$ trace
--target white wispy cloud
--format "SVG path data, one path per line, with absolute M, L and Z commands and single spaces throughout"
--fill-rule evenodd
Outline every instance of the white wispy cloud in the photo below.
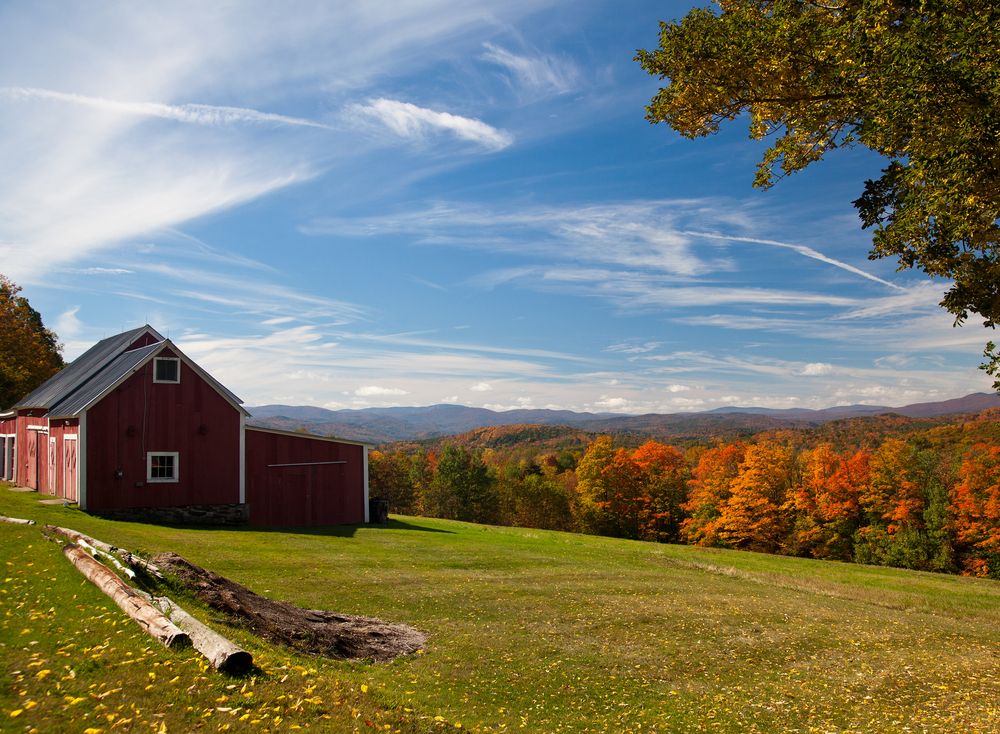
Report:
M 56 101 L 84 106 L 94 109 L 112 113 L 154 117 L 201 125 L 259 124 L 303 126 L 332 130 L 330 126 L 308 120 L 243 108 L 196 104 L 171 105 L 154 102 L 129 102 L 35 88 L 6 87 L 0 89 L 0 97 L 11 101 L 35 99 Z
M 83 325 L 76 315 L 80 311 L 80 306 L 76 305 L 66 310 L 57 318 L 53 327 L 56 333 L 62 340 L 70 340 L 80 333 Z
M 480 392 L 491 391 L 494 389 L 489 383 L 481 382 L 474 385 L 469 388 L 471 391 Z
M 552 92 L 560 94 L 572 91 L 579 73 L 576 67 L 571 61 L 545 55 L 527 56 L 517 55 L 505 49 L 489 43 L 484 43 L 486 51 L 481 58 L 507 69 L 521 85 L 533 90 Z
M 604 205 L 576 206 L 511 206 L 503 210 L 456 203 L 439 203 L 428 209 L 373 219 L 352 220 L 318 219 L 299 229 L 307 234 L 333 234 L 357 236 L 396 232 L 413 233 L 421 244 L 484 249 L 497 252 L 591 262 L 612 263 L 626 267 L 642 267 L 691 277 L 718 269 L 718 264 L 703 260 L 690 250 L 691 237 L 678 233 L 677 221 L 702 208 L 703 202 L 681 201 L 639 201 Z
M 500 150 L 512 144 L 515 138 L 509 133 L 491 126 L 479 120 L 420 107 L 407 102 L 380 98 L 368 100 L 367 105 L 355 104 L 348 108 L 346 114 L 349 119 L 357 121 L 366 120 L 377 122 L 404 139 L 417 140 L 422 139 L 433 133 L 449 133 L 462 140 L 473 142 L 493 151 Z
M 691 223 L 707 222 L 720 228 L 745 229 L 754 227 L 753 214 L 738 202 L 709 199 L 671 200 L 640 200 L 583 206 L 508 205 L 505 209 L 442 202 L 422 211 L 399 213 L 379 219 L 344 220 L 320 219 L 300 228 L 305 234 L 335 234 L 351 236 L 369 236 L 380 233 L 405 232 L 417 235 L 419 243 L 488 250 L 530 256 L 613 264 L 626 268 L 645 268 L 689 278 L 738 269 L 731 259 L 699 256 L 694 243 L 707 239 L 730 242 L 744 242 L 784 248 L 902 292 L 904 288 L 805 245 L 720 232 L 709 232 L 689 229 Z M 516 268 L 497 272 L 517 272 Z
M 397 388 L 387 388 L 373 385 L 371 386 L 364 386 L 359 388 L 354 391 L 355 395 L 364 397 L 373 396 L 396 396 L 409 394 L 407 391 Z
M 440 59 L 435 53 L 445 39 L 477 54 L 483 34 L 552 2 L 515 0 L 484 13 L 480 4 L 463 0 L 424 0 L 413 2 L 319 4 L 291 0 L 280 7 L 257 0 L 212 6 L 181 0 L 137 14 L 119 3 L 98 3 L 98 9 L 62 5 L 59 12 L 46 14 L 31 6 L 5 7 L 0 49 L 0 222 L 0 257 L 5 273 L 21 282 L 40 281 L 50 269 L 110 250 L 135 237 L 152 237 L 207 214 L 222 211 L 311 179 L 332 168 L 358 161 L 371 147 L 334 119 L 346 103 L 373 95 L 373 83 L 405 69 L 415 73 Z M 396 124 L 470 139 L 492 151 L 508 144 L 511 135 L 471 118 L 404 108 Z

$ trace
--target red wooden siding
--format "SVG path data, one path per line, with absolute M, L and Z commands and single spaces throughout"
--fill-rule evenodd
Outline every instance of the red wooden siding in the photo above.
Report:
M 246 428 L 246 500 L 250 506 L 250 524 L 258 526 L 306 526 L 363 523 L 365 519 L 364 474 L 364 447 L 357 445 L 251 428 Z M 280 464 L 313 464 L 304 466 L 274 466 Z M 336 461 L 347 462 L 342 464 L 321 464 Z
M 161 341 L 151 334 L 147 332 L 134 341 L 125 351 L 130 351 L 156 343 Z
M 180 384 L 153 383 L 153 364 L 151 360 L 134 375 L 88 410 L 86 421 L 86 505 L 88 510 L 232 503 L 239 503 L 240 449 L 240 412 L 208 383 L 182 361 Z M 148 482 L 146 476 L 147 452 L 178 452 L 178 482 Z M 157 356 L 176 356 L 168 349 Z M 120 479 L 115 476 L 118 469 L 124 473 Z
M 16 417 L 0 419 L 0 434 L 4 439 L 0 444 L 0 451 L 4 451 L 0 459 L 0 479 L 5 479 L 9 481 L 13 481 L 16 475 L 15 462 L 11 449 L 16 437 L 16 431 L 17 421 Z
M 16 424 L 16 439 L 17 453 L 16 476 L 18 485 L 35 489 L 42 494 L 49 494 L 47 465 L 48 449 L 47 432 L 34 429 L 29 430 L 29 426 L 39 426 L 44 427 L 48 424 L 44 409 L 20 410 Z M 29 412 L 34 414 L 29 416 Z

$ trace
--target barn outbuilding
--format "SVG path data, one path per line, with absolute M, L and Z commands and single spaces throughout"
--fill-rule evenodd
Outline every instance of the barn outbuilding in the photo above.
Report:
M 93 514 L 120 519 L 268 526 L 303 526 L 369 522 L 368 455 L 370 444 L 246 426 L 247 413 L 242 401 L 149 325 L 102 340 L 0 417 L 0 478 L 68 501 Z

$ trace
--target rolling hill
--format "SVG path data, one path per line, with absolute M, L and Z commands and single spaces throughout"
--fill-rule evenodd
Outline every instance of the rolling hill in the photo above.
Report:
M 502 412 L 456 405 L 333 410 L 310 406 L 267 405 L 248 408 L 252 415 L 249 425 L 288 430 L 303 428 L 310 433 L 379 444 L 403 441 L 412 441 L 465 433 L 477 428 L 518 425 L 564 426 L 587 432 L 642 436 L 679 441 L 709 438 L 734 438 L 767 430 L 806 428 L 839 419 L 892 413 L 913 418 L 930 418 L 948 415 L 973 413 L 1000 406 L 1000 394 L 976 393 L 957 399 L 896 407 L 858 405 L 837 406 L 822 410 L 725 407 L 701 413 L 653 414 L 637 415 L 580 413 L 564 410 L 515 410 Z

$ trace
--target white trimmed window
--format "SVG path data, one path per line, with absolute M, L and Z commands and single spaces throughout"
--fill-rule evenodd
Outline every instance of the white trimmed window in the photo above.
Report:
M 178 384 L 180 381 L 180 358 L 174 358 L 158 357 L 154 359 L 154 383 L 161 383 Z
M 147 455 L 147 481 L 151 483 L 156 483 L 179 482 L 179 456 L 178 452 L 149 452 Z

